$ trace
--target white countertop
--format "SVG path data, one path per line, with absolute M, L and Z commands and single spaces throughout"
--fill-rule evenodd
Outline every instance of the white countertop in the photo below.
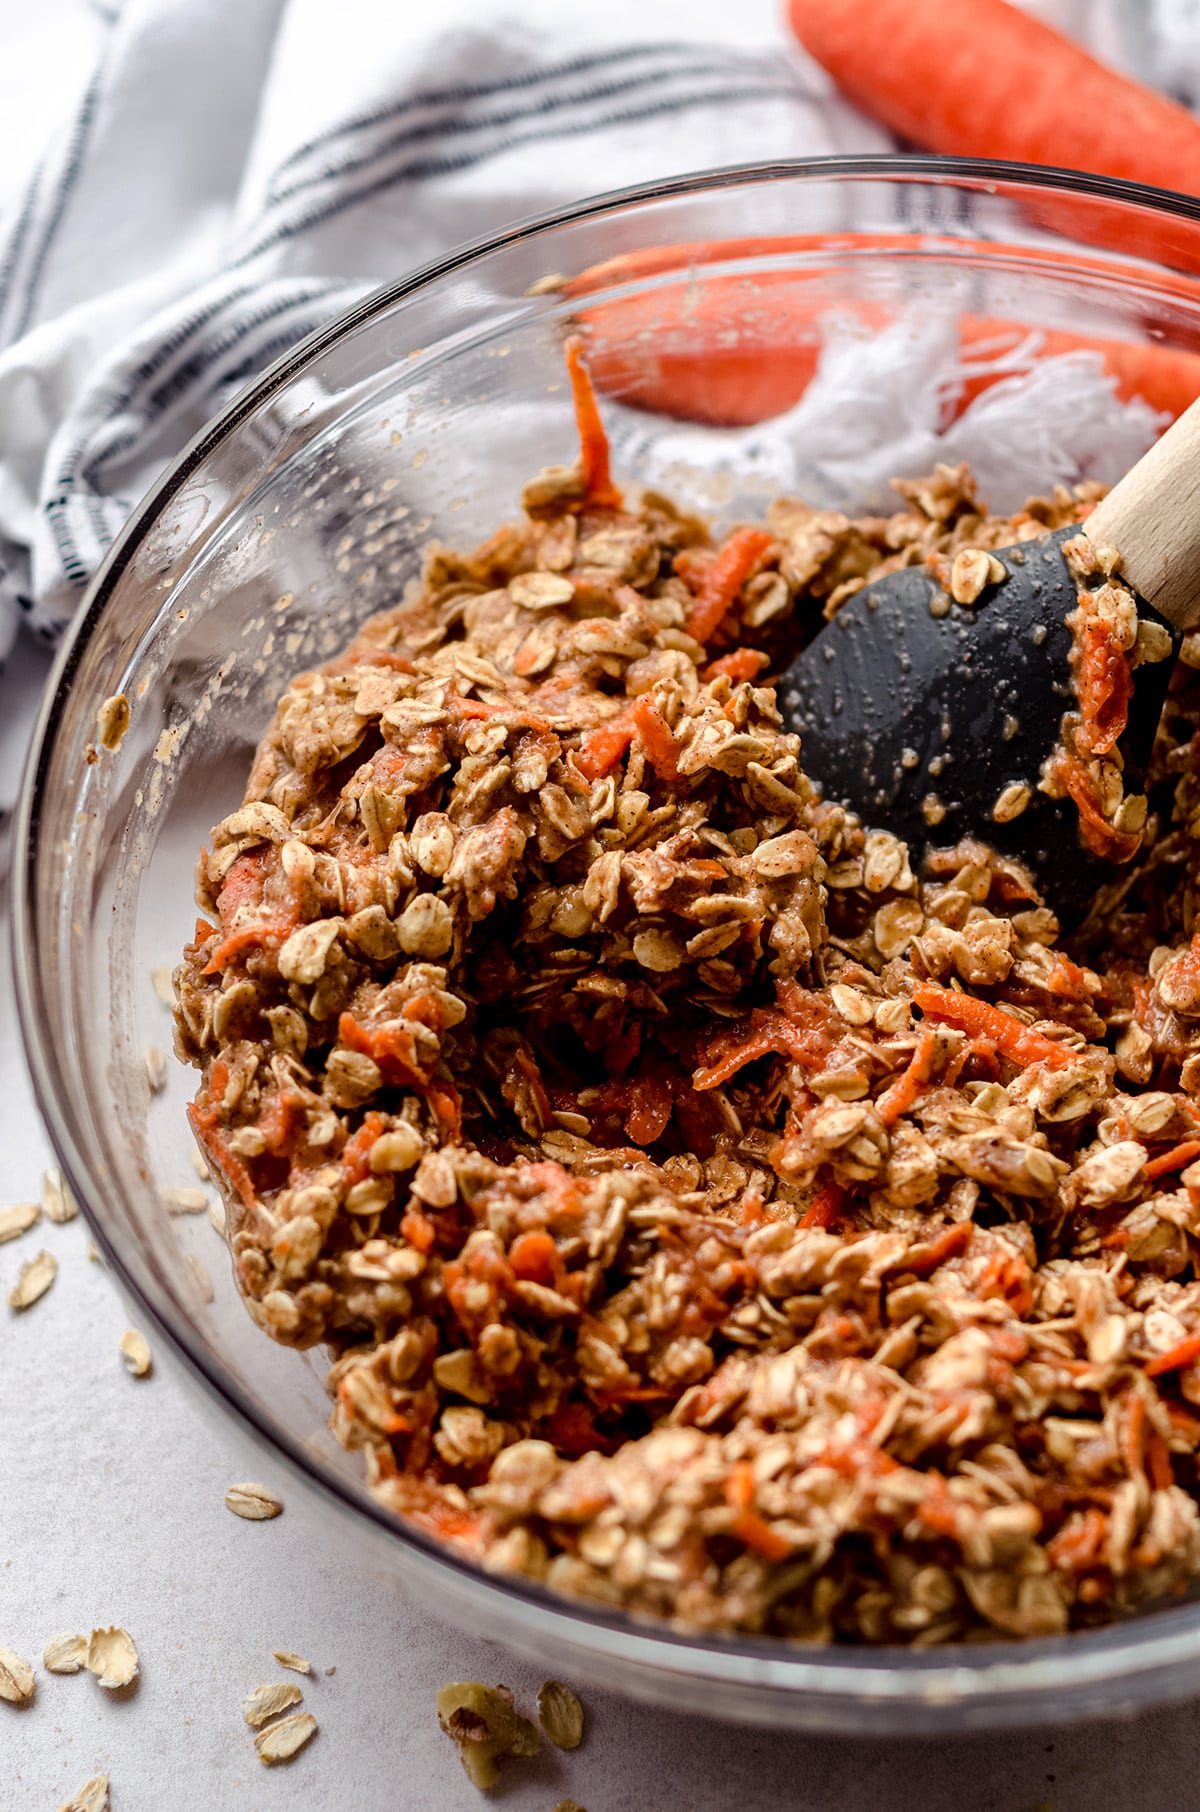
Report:
M 1200 1704 L 1084 1727 L 938 1742 L 783 1737 L 659 1711 L 579 1686 L 590 1720 L 582 1749 L 510 1765 L 497 1795 L 478 1795 L 436 1725 L 434 1691 L 452 1677 L 507 1682 L 528 1713 L 543 1675 L 495 1645 L 432 1621 L 329 1541 L 319 1517 L 160 1350 L 148 1380 L 127 1376 L 116 1345 L 131 1317 L 109 1277 L 89 1258 L 83 1221 L 46 1225 L 0 1248 L 0 1641 L 38 1665 L 35 1701 L 22 1710 L 0 1702 L 0 1812 L 52 1812 L 97 1772 L 110 1775 L 113 1812 L 479 1812 L 491 1802 L 510 1812 L 547 1812 L 568 1795 L 590 1812 L 1112 1812 L 1177 1812 L 1200 1803 Z M 0 1203 L 36 1197 L 51 1155 L 32 1102 L 16 1028 L 0 880 Z M 48 1637 L 112 1622 L 128 1627 L 140 1649 L 141 1679 L 130 1693 L 107 1695 L 89 1675 L 48 1676 L 39 1664 Z M 268 1771 L 259 1763 L 239 1702 L 260 1680 L 296 1679 L 321 1733 L 293 1763 Z M 13 694 L 27 701 L 32 662 L 25 658 L 0 683 L 0 777 L 12 772 L 24 737 Z M 279 1484 L 286 1513 L 268 1524 L 238 1521 L 223 1506 L 224 1489 L 241 1477 Z M 20 1317 L 4 1301 L 21 1262 L 45 1245 L 60 1261 L 51 1293 Z M 295 1649 L 315 1663 L 313 1681 L 283 1672 L 270 1656 L 274 1647 Z M 15 115 L 0 122 L 0 164 L 34 123 Z M 25 0 L 0 0 L 0 40 L 30 18 Z M 54 31 L 75 0 L 38 0 L 39 31 Z M 86 42 L 68 36 L 71 56 L 86 54 Z
M 528 1712 L 543 1676 L 496 1645 L 441 1625 L 337 1549 L 315 1513 L 160 1350 L 151 1378 L 129 1378 L 116 1345 L 130 1318 L 110 1277 L 88 1258 L 88 1230 L 81 1219 L 64 1227 L 44 1223 L 0 1249 L 0 1297 L 6 1297 L 21 1262 L 45 1245 L 60 1261 L 51 1292 L 21 1316 L 0 1299 L 0 1640 L 38 1666 L 36 1699 L 24 1710 L 0 1702 L 0 1812 L 53 1812 L 93 1774 L 110 1774 L 113 1812 L 194 1812 L 472 1812 L 492 1803 L 469 1784 L 434 1715 L 435 1689 L 454 1677 L 507 1683 Z M 1200 1704 L 1079 1728 L 936 1742 L 778 1737 L 629 1703 L 576 1682 L 589 1713 L 589 1733 L 578 1752 L 511 1764 L 495 1801 L 509 1812 L 547 1812 L 568 1795 L 590 1812 L 987 1812 L 1176 1812 L 1199 1803 Z M 0 904 L 0 1203 L 36 1197 L 51 1154 L 34 1108 L 16 1031 L 2 897 Z M 89 1675 L 48 1676 L 39 1664 L 48 1637 L 111 1623 L 127 1626 L 140 1650 L 141 1679 L 130 1693 L 106 1694 Z M 266 1771 L 240 1715 L 240 1699 L 261 1680 L 296 1679 L 321 1733 L 291 1764 Z M 266 1524 L 237 1520 L 222 1504 L 226 1486 L 245 1477 L 280 1486 L 286 1513 Z M 29 685 L 25 662 L 0 685 L 0 763 L 13 759 L 13 684 Z M 309 1657 L 317 1670 L 312 1682 L 282 1672 L 270 1655 L 279 1646 Z

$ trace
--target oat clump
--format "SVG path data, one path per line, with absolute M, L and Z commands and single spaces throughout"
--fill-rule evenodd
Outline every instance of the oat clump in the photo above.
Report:
M 260 747 L 243 804 L 217 827 L 198 869 L 204 920 L 175 977 L 178 1049 L 202 1074 L 191 1123 L 224 1203 L 239 1283 L 253 1316 L 278 1341 L 332 1346 L 333 1425 L 384 1504 L 494 1569 L 520 1572 L 565 1593 L 698 1627 L 820 1640 L 934 1643 L 973 1633 L 1052 1634 L 1181 1589 L 1200 1569 L 1200 1278 L 1200 942 L 1192 944 L 1200 807 L 1192 752 L 1200 683 L 1182 666 L 1152 773 L 1140 848 L 1070 949 L 1023 868 L 973 841 L 940 852 L 917 874 L 904 843 L 820 800 L 766 677 L 852 592 L 894 566 L 925 560 L 957 594 L 992 581 L 991 550 L 1077 520 L 1095 491 L 1061 492 L 1008 519 L 987 515 L 962 468 L 901 486 L 902 510 L 857 520 L 787 500 L 720 541 L 661 496 L 621 499 L 587 434 L 580 465 L 550 470 L 525 491 L 525 514 L 471 553 L 434 550 L 418 585 L 326 668 L 293 679 Z

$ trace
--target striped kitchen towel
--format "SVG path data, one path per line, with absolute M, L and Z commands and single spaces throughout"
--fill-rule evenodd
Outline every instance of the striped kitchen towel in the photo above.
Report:
M 773 0 L 726 7 L 695 0 L 616 1 L 596 10 L 536 0 L 481 7 L 474 1 L 328 0 L 130 0 L 108 21 L 94 74 L 0 233 L 0 658 L 20 616 L 45 640 L 56 638 L 128 511 L 165 462 L 232 392 L 284 350 L 368 290 L 464 240 L 595 191 L 714 164 L 807 152 L 882 148 L 884 135 L 831 97 L 827 81 L 789 41 Z

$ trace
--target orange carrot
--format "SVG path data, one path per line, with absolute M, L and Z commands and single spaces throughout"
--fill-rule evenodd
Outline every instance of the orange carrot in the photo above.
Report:
M 1145 1167 L 1146 1180 L 1154 1180 L 1161 1176 L 1183 1168 L 1200 1155 L 1200 1139 L 1192 1139 L 1181 1142 L 1147 1163 Z
M 267 947 L 286 939 L 295 927 L 295 919 L 269 918 L 240 926 L 222 939 L 214 948 L 202 972 L 206 976 L 220 972 L 233 958 L 250 948 Z
M 509 1260 L 516 1278 L 549 1286 L 554 1282 L 558 1266 L 558 1251 L 554 1240 L 546 1231 L 532 1230 L 518 1235 L 509 1250 Z
M 1091 998 L 1097 978 L 1093 974 L 1090 982 L 1088 972 L 1065 956 L 1058 954 L 1054 963 L 1046 978 L 1046 986 L 1050 991 L 1070 1000 L 1083 1003 Z
M 1003 0 L 958 0 L 951 27 L 945 0 L 789 0 L 792 29 L 848 96 L 902 137 L 936 152 L 1079 169 L 1187 193 L 1200 191 L 1200 124 L 1186 110 L 1095 61 L 1080 46 Z M 1131 221 L 1125 208 L 1096 206 L 1076 221 L 1075 236 L 1135 249 L 1178 265 L 1180 249 L 1190 246 L 1194 258 L 1200 236 L 1189 223 Z
M 1131 1477 L 1135 1477 L 1143 1470 L 1146 1415 L 1145 1399 L 1139 1389 L 1132 1392 L 1121 1436 L 1121 1446 L 1127 1469 Z
M 926 1015 L 958 1026 L 973 1037 L 986 1037 L 1011 1061 L 1025 1065 L 1042 1062 L 1051 1067 L 1064 1067 L 1075 1061 L 1077 1054 L 1069 1048 L 1033 1031 L 990 1003 L 931 983 L 917 983 L 912 998 Z
M 809 1069 L 817 1069 L 825 1062 L 832 1044 L 827 1012 L 817 997 L 809 996 L 788 1004 L 785 1011 L 777 1008 L 756 1008 L 751 1013 L 748 1028 L 745 1022 L 716 1034 L 703 1053 L 708 1061 L 693 1073 L 692 1087 L 701 1091 L 720 1085 L 750 1062 L 770 1053 L 785 1056 Z
M 664 1074 L 651 1068 L 644 1066 L 628 1086 L 628 1109 L 624 1123 L 626 1132 L 635 1145 L 642 1147 L 650 1146 L 661 1136 L 670 1120 L 673 1106 L 670 1086 Z
M 1132 672 L 1129 655 L 1116 644 L 1105 623 L 1093 621 L 1085 628 L 1076 675 L 1076 686 L 1081 718 L 1076 740 L 1090 755 L 1099 756 L 1110 752 L 1126 728 L 1133 689 Z
M 374 1026 L 361 1025 L 349 1012 L 341 1012 L 338 1024 L 338 1042 L 348 1049 L 369 1057 L 378 1065 L 388 1085 L 425 1085 L 430 1079 L 417 1058 L 416 1043 L 411 1030 L 399 1020 L 386 1021 Z
M 637 698 L 633 708 L 634 721 L 648 760 L 659 778 L 669 785 L 675 785 L 679 779 L 678 760 L 679 746 L 674 734 L 648 693 Z
M 826 1230 L 832 1230 L 841 1218 L 844 1201 L 844 1191 L 834 1179 L 828 1179 L 814 1195 L 797 1224 L 801 1227 L 816 1227 Z
M 876 1109 L 884 1125 L 889 1127 L 910 1109 L 929 1080 L 938 1040 L 931 1028 L 924 1028 L 909 1064 L 903 1073 L 876 1102 Z
M 1108 1530 L 1107 1519 L 1099 1509 L 1090 1507 L 1068 1520 L 1046 1545 L 1046 1552 L 1053 1566 L 1065 1571 L 1081 1572 L 1097 1564 L 1101 1555 Z
M 750 1463 L 745 1461 L 734 1463 L 725 1485 L 726 1501 L 734 1511 L 730 1532 L 770 1563 L 779 1564 L 792 1553 L 792 1544 L 774 1530 L 752 1506 L 755 1489 L 753 1469 Z
M 1144 1368 L 1146 1376 L 1155 1377 L 1190 1366 L 1200 1357 L 1200 1333 L 1193 1333 L 1149 1361 Z
M 708 682 L 719 676 L 725 676 L 737 683 L 753 679 L 769 664 L 768 656 L 758 650 L 742 647 L 711 662 L 702 672 L 702 678 Z
M 457 1087 L 451 1082 L 428 1085 L 425 1090 L 426 1101 L 435 1115 L 447 1128 L 447 1144 L 460 1143 L 462 1127 L 462 1101 Z
M 566 361 L 572 389 L 581 448 L 580 459 L 585 489 L 585 501 L 589 506 L 621 509 L 623 498 L 611 479 L 608 441 L 589 372 L 583 358 L 583 341 L 579 335 L 573 335 L 566 343 Z
M 387 1123 L 384 1115 L 373 1110 L 366 1114 L 360 1128 L 345 1141 L 340 1158 L 340 1164 L 348 1184 L 352 1186 L 365 1179 L 370 1172 L 369 1155 L 374 1144 L 384 1131 Z
M 751 425 L 786 411 L 804 394 L 816 370 L 832 302 L 822 279 L 829 260 L 936 248 L 934 236 L 905 234 L 813 234 L 667 245 L 619 256 L 584 270 L 566 288 L 585 303 L 577 317 L 589 336 L 589 363 L 599 388 L 635 406 L 681 419 L 721 426 Z M 948 420 L 961 413 L 975 397 L 1007 375 L 1002 360 L 1019 349 L 1033 362 L 1082 351 L 1100 359 L 1123 401 L 1139 395 L 1155 409 L 1177 417 L 1200 395 L 1200 356 L 1165 344 L 1119 340 L 999 318 L 962 314 L 958 322 L 961 353 L 966 361 L 978 347 L 981 367 L 965 372 L 957 395 L 947 399 Z M 1126 279 L 1126 268 L 1112 261 L 1029 246 L 1022 250 L 1025 261 L 1045 262 L 1107 285 Z M 758 271 L 749 298 L 744 278 L 706 273 L 697 286 L 695 270 L 724 260 L 790 256 L 796 258 L 795 268 Z M 894 307 L 870 299 L 838 297 L 837 313 L 873 336 L 897 317 Z M 586 306 L 586 297 L 613 286 L 678 271 L 680 281 Z M 1161 270 L 1153 275 L 1154 289 L 1194 296 L 1192 281 L 1183 275 Z M 943 242 L 959 256 L 989 247 L 957 235 Z M 1179 224 L 1196 241 L 1197 229 Z
M 773 537 L 762 529 L 742 528 L 734 531 L 725 542 L 709 569 L 685 622 L 686 633 L 702 643 L 707 642 L 728 613 L 745 584 L 773 543 Z
M 953 1224 L 903 1260 L 895 1268 L 903 1272 L 910 1272 L 920 1276 L 928 1276 L 949 1259 L 962 1252 L 970 1242 L 974 1231 L 974 1224 L 968 1220 Z
M 1093 854 L 1117 863 L 1127 862 L 1137 853 L 1141 845 L 1140 833 L 1120 833 L 1100 812 L 1087 771 L 1075 757 L 1063 750 L 1054 762 L 1053 771 L 1078 809 L 1080 816 L 1080 837 L 1084 844 Z
M 210 1169 L 218 1173 L 237 1194 L 247 1208 L 255 1207 L 256 1195 L 251 1177 L 245 1165 L 229 1144 L 227 1139 L 195 1104 L 190 1104 L 186 1111 L 194 1137 Z
M 436 1230 L 433 1221 L 426 1215 L 414 1209 L 410 1209 L 402 1217 L 400 1223 L 400 1231 L 409 1244 L 421 1252 L 428 1253 L 434 1244 Z
M 748 1547 L 755 1551 L 770 1564 L 780 1564 L 790 1556 L 793 1551 L 792 1544 L 775 1530 L 755 1510 L 745 1510 L 735 1514 L 730 1531 Z
M 554 734 L 551 726 L 545 718 L 508 703 L 500 704 L 489 704 L 480 700 L 452 695 L 447 702 L 448 708 L 460 716 L 471 719 L 503 718 L 511 725 L 550 735 Z
M 1156 1490 L 1168 1489 L 1176 1482 L 1168 1446 L 1162 1435 L 1155 1429 L 1151 1429 L 1146 1441 L 1146 1469 L 1151 1486 Z
M 593 781 L 606 775 L 626 753 L 634 737 L 636 725 L 632 708 L 626 708 L 588 732 L 576 752 L 576 765 L 586 780 Z

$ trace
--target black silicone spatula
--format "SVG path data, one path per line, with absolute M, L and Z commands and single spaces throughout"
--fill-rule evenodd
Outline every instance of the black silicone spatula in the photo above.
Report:
M 971 835 L 1027 862 L 1052 907 L 1066 917 L 1078 916 L 1113 869 L 1082 847 L 1077 804 L 1037 790 L 1044 764 L 1059 743 L 1063 712 L 1071 706 L 1070 631 L 1063 620 L 1075 607 L 1078 591 L 1061 546 L 1081 529 L 1073 527 L 995 553 L 1005 573 L 968 605 L 953 602 L 925 568 L 906 568 L 885 576 L 850 599 L 781 678 L 776 694 L 787 725 L 801 734 L 803 766 L 828 797 L 850 806 L 868 823 L 906 839 L 916 856 Z M 1119 742 L 1126 795 L 1139 792 L 1182 633 L 1200 623 L 1200 406 L 1197 402 L 1184 414 L 1096 508 L 1082 529 L 1095 546 L 1119 549 L 1121 575 L 1137 594 L 1139 619 L 1158 623 L 1171 637 L 1170 654 L 1135 667 L 1128 725 Z M 1016 817 L 996 816 L 1007 788 L 1028 786 L 1030 801 Z

